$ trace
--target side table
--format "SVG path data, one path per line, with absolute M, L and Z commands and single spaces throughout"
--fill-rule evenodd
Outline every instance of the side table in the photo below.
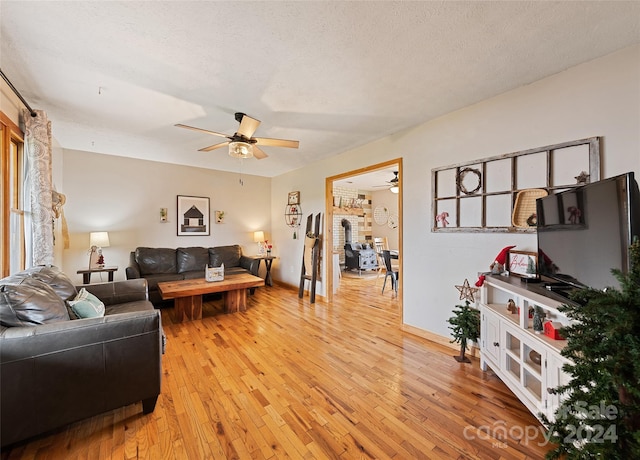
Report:
M 265 285 L 272 286 L 273 286 L 272 278 L 270 273 L 273 261 L 273 260 L 277 258 L 275 256 L 265 255 L 258 255 L 254 257 L 259 260 L 264 260 L 265 262 L 266 271 L 265 280 Z
M 104 272 L 108 272 L 108 281 L 113 283 L 114 272 L 118 270 L 118 266 L 106 266 L 101 268 L 92 268 L 88 269 L 78 270 L 77 273 L 83 275 L 83 284 L 90 284 L 91 276 L 92 273 Z

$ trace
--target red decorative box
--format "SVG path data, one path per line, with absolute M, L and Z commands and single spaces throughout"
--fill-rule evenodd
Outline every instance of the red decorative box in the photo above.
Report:
M 558 322 L 548 321 L 544 323 L 544 334 L 554 340 L 561 340 L 565 339 L 562 333 L 562 327 L 563 327 L 562 323 Z

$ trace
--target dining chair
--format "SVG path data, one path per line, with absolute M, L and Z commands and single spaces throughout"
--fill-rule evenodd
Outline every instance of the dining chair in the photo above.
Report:
M 377 275 L 375 281 L 376 286 L 377 282 L 385 265 L 384 264 L 384 260 L 382 255 L 382 251 L 389 248 L 384 246 L 384 240 L 387 238 L 377 237 L 373 237 L 374 244 L 374 248 L 376 252 L 378 259 L 378 264 Z
M 394 290 L 397 297 L 398 289 L 399 271 L 394 269 L 391 263 L 391 254 L 389 250 L 383 250 L 382 254 L 386 270 L 385 278 L 382 289 L 383 294 L 386 286 L 387 278 L 391 277 L 391 286 Z

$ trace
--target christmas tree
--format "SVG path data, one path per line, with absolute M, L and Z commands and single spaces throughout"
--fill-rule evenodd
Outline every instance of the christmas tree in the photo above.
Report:
M 446 320 L 453 326 L 448 328 L 452 329 L 453 340 L 450 342 L 461 343 L 460 355 L 455 357 L 456 361 L 469 363 L 471 361 L 465 355 L 468 340 L 477 341 L 480 335 L 480 314 L 477 309 L 470 307 L 469 301 L 465 301 L 465 305 L 456 305 L 454 311 L 455 316 Z
M 563 368 L 573 379 L 567 384 L 554 390 L 565 398 L 556 412 L 554 422 L 549 424 L 550 439 L 558 446 L 547 454 L 547 458 L 586 459 L 640 459 L 640 242 L 636 239 L 629 250 L 631 265 L 630 273 L 624 274 L 618 270 L 611 270 L 620 282 L 621 288 L 602 291 L 593 289 L 581 290 L 571 297 L 578 305 L 565 305 L 560 309 L 576 322 L 564 329 L 569 343 L 561 353 L 574 363 Z

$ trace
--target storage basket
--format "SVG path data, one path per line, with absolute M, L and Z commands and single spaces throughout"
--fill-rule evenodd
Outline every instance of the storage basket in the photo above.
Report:
M 537 224 L 530 225 L 527 221 L 530 217 L 536 213 L 536 199 L 549 195 L 547 191 L 543 189 L 526 189 L 518 192 L 516 198 L 512 215 L 512 224 L 514 227 L 527 228 L 535 227 Z

